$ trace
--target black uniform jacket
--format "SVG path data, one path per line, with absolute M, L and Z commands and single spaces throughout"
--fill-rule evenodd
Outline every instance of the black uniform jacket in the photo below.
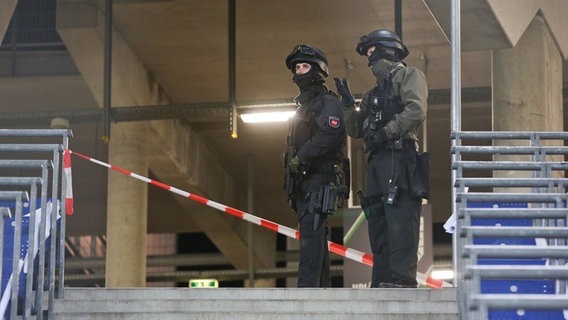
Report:
M 301 162 L 311 167 L 327 164 L 336 161 L 341 160 L 346 137 L 345 125 L 340 100 L 324 86 L 320 86 L 308 91 L 302 93 L 295 99 L 300 105 L 290 123 L 291 144 L 297 151 L 296 155 L 300 158 Z

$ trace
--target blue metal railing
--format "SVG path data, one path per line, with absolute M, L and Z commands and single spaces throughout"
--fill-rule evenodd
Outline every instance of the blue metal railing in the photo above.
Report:
M 63 171 L 62 164 L 63 151 L 68 148 L 68 140 L 72 135 L 71 130 L 60 130 L 16 129 L 12 130 L 0 129 L 0 167 L 2 174 L 0 180 L 0 196 L 2 212 L 1 220 L 2 234 L 0 238 L 0 254 L 2 258 L 0 278 L 2 285 L 0 313 L 5 319 L 31 318 L 42 319 L 45 310 L 50 319 L 54 298 L 63 298 L 65 224 L 65 207 L 64 202 L 66 191 L 66 176 Z M 43 144 L 38 144 L 37 140 L 47 141 Z M 43 301 L 48 301 L 48 306 L 44 305 Z
M 453 195 L 455 199 L 456 229 L 454 240 L 454 254 L 460 316 L 463 320 L 478 319 L 564 319 L 563 311 L 568 309 L 568 297 L 565 292 L 568 276 L 568 247 L 565 242 L 568 237 L 567 220 L 568 180 L 563 176 L 568 167 L 565 157 L 568 153 L 568 147 L 564 146 L 568 133 L 564 132 L 454 132 L 451 137 L 455 142 L 452 147 Z M 489 171 L 489 175 L 485 178 L 476 176 L 479 170 Z M 461 145 L 465 139 L 470 145 Z

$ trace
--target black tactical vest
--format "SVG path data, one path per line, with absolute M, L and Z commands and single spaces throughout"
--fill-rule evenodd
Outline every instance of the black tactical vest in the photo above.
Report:
M 393 96 L 392 91 L 393 86 L 392 81 L 395 72 L 393 71 L 375 87 L 372 90 L 369 96 L 366 113 L 366 117 L 363 124 L 362 131 L 363 136 L 367 136 L 371 134 L 369 131 L 375 131 L 385 126 L 397 114 L 401 113 L 404 109 L 400 96 Z
M 319 114 L 323 108 L 324 96 L 328 94 L 337 97 L 334 93 L 326 89 L 322 89 L 307 99 L 301 101 L 302 103 L 296 112 L 295 116 L 289 121 L 289 134 L 286 139 L 288 145 L 288 149 L 292 157 L 296 155 L 298 150 L 315 135 L 318 129 L 316 121 L 318 117 L 323 116 Z M 343 144 L 336 148 L 335 150 L 320 156 L 316 159 L 312 159 L 311 166 L 325 165 L 334 162 L 343 158 Z M 335 138 L 328 137 L 333 140 Z
M 321 110 L 321 101 L 310 99 L 311 100 L 298 108 L 294 117 L 290 121 L 290 126 L 289 143 L 296 151 L 303 146 L 311 137 L 314 133 L 316 129 L 315 119 Z

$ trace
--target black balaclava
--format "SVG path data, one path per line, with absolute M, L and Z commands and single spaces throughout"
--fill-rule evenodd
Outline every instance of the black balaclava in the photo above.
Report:
M 309 91 L 311 89 L 316 86 L 322 86 L 325 82 L 325 78 L 319 70 L 318 66 L 310 62 L 311 67 L 310 71 L 304 74 L 299 75 L 294 72 L 292 80 L 297 86 L 301 92 Z

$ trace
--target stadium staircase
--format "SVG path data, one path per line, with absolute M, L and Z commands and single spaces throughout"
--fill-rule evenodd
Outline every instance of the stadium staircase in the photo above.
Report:
M 65 288 L 65 299 L 57 299 L 54 306 L 54 315 L 57 320 L 118 319 L 154 319 L 165 320 L 188 319 L 229 320 L 286 320 L 299 319 L 322 320 L 348 319 L 399 320 L 458 320 L 456 290 L 452 288 L 436 289 L 354 289 L 332 288 L 328 289 L 296 288 L 125 288 L 118 289 L 101 288 Z
M 3 306 L 4 319 L 203 319 L 307 319 L 452 320 L 565 320 L 564 314 L 568 307 L 566 289 L 568 249 L 566 245 L 568 216 L 565 172 L 568 168 L 565 158 L 568 148 L 564 146 L 568 133 L 560 132 L 461 132 L 452 134 L 452 165 L 453 203 L 456 222 L 454 236 L 454 258 L 457 288 L 427 289 L 384 289 L 350 288 L 311 289 L 303 288 L 63 288 L 64 270 L 65 206 L 55 207 L 60 215 L 49 213 L 46 202 L 60 203 L 68 197 L 66 172 L 62 162 L 70 131 L 64 130 L 0 130 L 2 158 L 0 164 L 3 174 L 0 178 L 0 212 L 2 233 L 0 237 L 2 296 L 9 298 Z M 36 263 L 24 263 L 28 251 L 37 255 Z M 22 138 L 34 143 L 13 142 Z M 59 142 L 39 142 L 49 138 Z M 484 141 L 480 144 L 464 145 L 475 141 Z M 20 157 L 32 153 L 33 157 Z
M 568 298 L 566 290 L 568 248 L 566 244 L 568 233 L 566 222 L 568 217 L 567 198 L 568 179 L 564 178 L 568 165 L 564 158 L 568 153 L 568 147 L 564 146 L 568 133 L 564 132 L 460 132 L 452 135 L 452 176 L 457 217 L 454 241 L 454 263 L 456 267 L 460 319 L 467 320 L 489 319 L 494 320 L 522 319 L 527 320 L 565 320 L 564 310 L 568 309 Z M 480 170 L 484 170 L 489 176 L 483 177 Z

